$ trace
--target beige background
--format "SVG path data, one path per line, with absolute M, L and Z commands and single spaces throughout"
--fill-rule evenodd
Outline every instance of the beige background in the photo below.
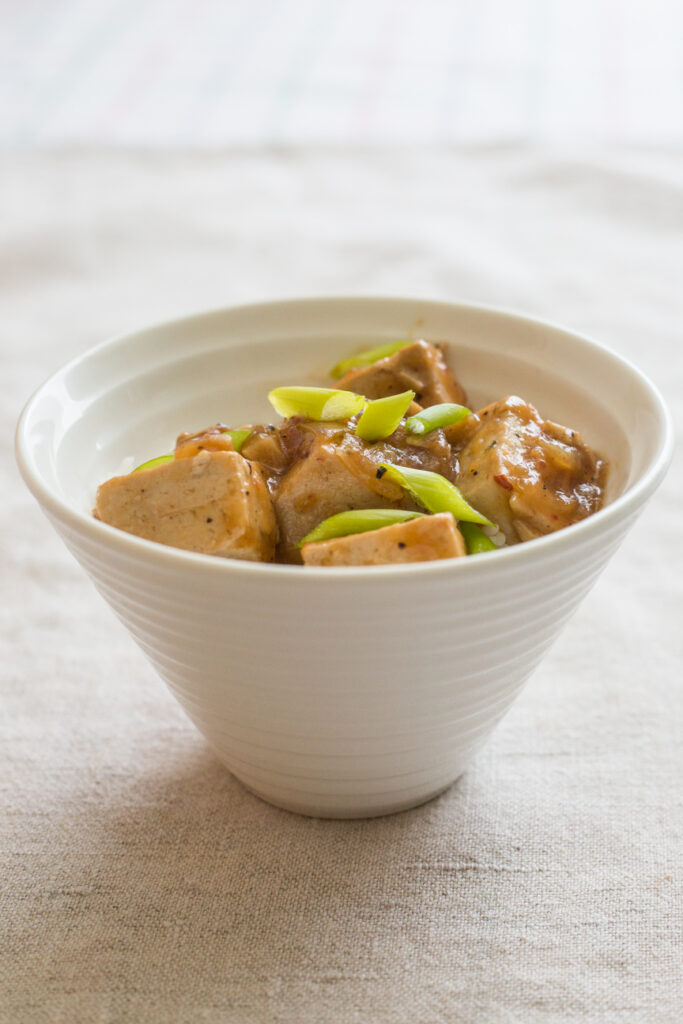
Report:
M 681 979 L 681 509 L 683 498 L 680 457 L 662 490 L 463 781 L 433 803 L 393 818 L 347 823 L 306 820 L 271 808 L 245 792 L 219 765 L 49 528 L 19 480 L 10 453 L 11 431 L 24 398 L 52 369 L 107 335 L 193 309 L 267 297 L 329 293 L 408 294 L 509 305 L 592 333 L 638 363 L 661 387 L 681 424 L 681 159 L 629 150 L 561 155 L 521 147 L 486 147 L 452 153 L 397 150 L 349 157 L 333 150 L 179 156 L 71 153 L 4 156 L 0 187 L 3 270 L 0 278 L 2 619 L 0 749 L 0 950 L 1 1024 L 65 1022 L 350 1024 L 356 1022 L 672 1022 L 680 1019 Z

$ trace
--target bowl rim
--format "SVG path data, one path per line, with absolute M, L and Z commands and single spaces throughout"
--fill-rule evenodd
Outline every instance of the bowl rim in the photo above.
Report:
M 447 573 L 483 574 L 522 561 L 529 563 L 566 550 L 576 540 L 597 536 L 603 529 L 636 511 L 664 478 L 673 454 L 673 420 L 659 390 L 637 366 L 605 344 L 561 324 L 505 307 L 469 302 L 373 295 L 329 295 L 309 297 L 276 299 L 217 307 L 152 323 L 116 335 L 86 349 L 49 375 L 29 397 L 18 419 L 15 436 L 15 456 L 25 484 L 46 512 L 76 532 L 120 555 L 128 555 L 147 565 L 184 567 L 199 573 L 235 574 L 284 582 L 288 586 L 300 579 L 313 586 L 314 581 L 335 580 L 335 584 L 386 579 L 387 575 L 421 577 Z M 333 303 L 419 306 L 451 312 L 461 311 L 495 315 L 559 331 L 617 362 L 632 375 L 649 397 L 658 418 L 658 445 L 653 458 L 639 480 L 607 506 L 579 522 L 525 544 L 514 545 L 474 558 L 456 558 L 393 565 L 326 567 L 291 565 L 222 558 L 168 546 L 129 534 L 91 517 L 57 495 L 45 482 L 33 463 L 27 425 L 34 408 L 46 391 L 63 376 L 97 354 L 147 332 L 178 328 L 231 313 L 253 314 L 265 309 L 322 306 Z

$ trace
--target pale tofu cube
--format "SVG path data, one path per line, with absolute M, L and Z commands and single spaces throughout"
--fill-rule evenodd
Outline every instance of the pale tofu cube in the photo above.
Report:
M 343 511 L 371 508 L 415 508 L 401 487 L 378 476 L 378 465 L 352 440 L 339 444 L 323 440 L 315 443 L 305 457 L 295 464 L 283 478 L 274 498 L 275 509 L 279 528 L 281 557 L 288 561 L 301 562 L 298 542 L 325 518 Z
M 339 388 L 362 394 L 371 399 L 377 399 L 411 390 L 415 391 L 415 401 L 422 407 L 443 403 L 465 404 L 466 398 L 464 391 L 447 365 L 442 352 L 438 346 L 423 340 L 419 340 L 368 366 L 350 371 L 336 383 Z
M 607 471 L 605 462 L 587 446 L 578 432 L 543 419 L 534 407 L 517 396 L 509 396 L 483 409 L 466 421 L 467 440 L 459 453 L 460 464 L 457 483 L 469 503 L 500 527 L 509 545 L 536 538 L 570 525 L 597 511 L 602 505 Z
M 177 459 L 153 468 L 110 479 L 98 488 L 95 514 L 97 518 L 128 533 L 167 545 L 206 554 L 257 561 L 271 561 L 274 555 L 277 539 L 277 527 L 271 498 L 260 469 L 235 452 L 223 451 L 203 451 L 194 457 Z
M 311 566 L 350 566 L 410 563 L 460 557 L 466 554 L 464 540 L 450 513 L 440 513 L 419 518 L 363 533 L 303 545 L 301 549 L 304 565 Z

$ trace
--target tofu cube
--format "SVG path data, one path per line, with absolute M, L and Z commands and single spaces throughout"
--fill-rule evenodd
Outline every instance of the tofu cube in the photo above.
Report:
M 277 527 L 271 498 L 260 469 L 235 452 L 223 451 L 203 451 L 194 457 L 177 459 L 153 468 L 110 479 L 98 488 L 95 514 L 100 520 L 134 535 L 163 544 L 206 554 L 257 561 L 271 561 L 274 555 L 277 539 Z
M 274 499 L 280 537 L 280 556 L 287 561 L 301 562 L 298 542 L 323 520 L 342 511 L 371 508 L 415 508 L 397 484 L 377 478 L 377 464 L 350 440 L 339 444 L 323 439 L 315 443 L 304 458 L 297 462 L 282 479 Z
M 424 340 L 419 340 L 368 366 L 350 371 L 336 383 L 339 388 L 362 394 L 371 399 L 377 399 L 411 390 L 415 391 L 415 400 L 422 407 L 448 402 L 466 404 L 466 394 L 446 364 L 441 348 Z
M 302 545 L 303 565 L 312 566 L 352 566 L 409 563 L 459 557 L 466 555 L 464 540 L 450 513 L 439 513 L 388 526 L 373 531 Z
M 578 432 L 543 419 L 534 407 L 517 396 L 509 396 L 481 410 L 467 421 L 467 439 L 459 454 L 458 485 L 469 502 L 501 528 L 509 545 L 536 538 L 572 524 L 598 510 L 603 502 L 607 465 L 585 443 Z

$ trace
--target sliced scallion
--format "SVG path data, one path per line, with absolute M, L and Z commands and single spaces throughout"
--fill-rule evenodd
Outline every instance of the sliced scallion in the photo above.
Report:
M 351 370 L 361 368 L 388 357 L 403 348 L 414 343 L 409 340 L 396 341 L 364 351 L 339 362 L 330 372 L 330 376 L 334 379 L 338 379 Z
M 166 454 L 147 461 L 135 468 L 132 472 L 137 472 L 143 470 L 151 469 L 174 460 L 174 454 Z
M 399 484 L 407 490 L 416 502 L 432 513 L 449 512 L 459 521 L 472 522 L 490 526 L 495 525 L 469 505 L 457 487 L 441 475 L 433 472 L 382 463 L 381 468 L 385 470 L 385 478 Z
M 458 525 L 465 541 L 468 555 L 472 555 L 492 551 L 499 550 L 493 542 L 480 527 L 470 522 L 463 522 Z
M 454 403 L 444 403 L 428 407 L 406 420 L 405 427 L 408 432 L 417 435 L 425 435 L 436 429 L 456 424 L 470 415 L 472 411 L 465 407 Z
M 361 395 L 348 391 L 315 387 L 294 386 L 276 388 L 269 393 L 268 398 L 275 411 L 284 417 L 300 416 L 319 421 L 345 420 L 358 413 L 364 406 L 366 399 Z
M 238 429 L 222 431 L 223 434 L 228 436 L 231 438 L 235 452 L 239 453 L 247 439 L 253 431 L 250 427 L 249 429 Z
M 372 531 L 421 517 L 423 513 L 394 509 L 366 509 L 345 511 L 329 517 L 320 523 L 299 542 L 299 547 L 305 544 L 322 541 Z
M 411 390 L 402 393 L 375 400 L 369 400 L 366 405 L 356 427 L 356 434 L 364 440 L 370 442 L 381 440 L 393 434 L 411 403 L 415 397 L 415 393 Z

